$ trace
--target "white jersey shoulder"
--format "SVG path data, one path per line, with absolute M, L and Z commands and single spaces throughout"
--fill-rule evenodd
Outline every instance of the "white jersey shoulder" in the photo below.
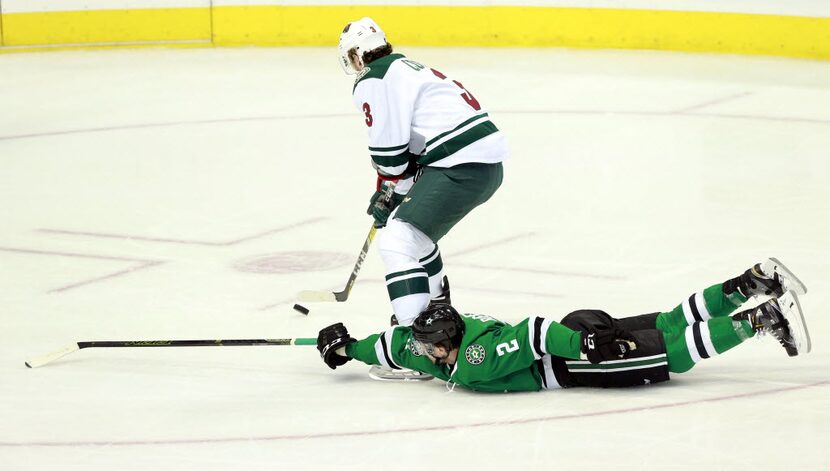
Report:
M 506 140 L 476 97 L 459 82 L 432 68 L 399 54 L 393 54 L 372 62 L 356 81 L 354 89 L 354 104 L 363 115 L 369 137 L 369 153 L 378 172 L 387 175 L 401 175 L 412 158 L 420 164 L 441 167 L 447 167 L 470 162 L 494 163 L 504 161 L 509 155 Z

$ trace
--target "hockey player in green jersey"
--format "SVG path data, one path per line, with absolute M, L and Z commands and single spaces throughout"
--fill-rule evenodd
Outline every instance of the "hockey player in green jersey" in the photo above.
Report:
M 477 99 L 459 82 L 434 69 L 394 52 L 380 26 L 368 17 L 346 24 L 340 37 L 339 46 L 340 63 L 345 73 L 356 75 L 353 91 L 353 103 L 361 114 L 368 131 L 368 152 L 378 178 L 368 211 L 375 219 L 375 228 L 385 227 L 376 244 L 385 266 L 387 290 L 394 314 L 400 324 L 409 326 L 432 300 L 448 302 L 448 291 L 438 241 L 472 210 L 489 199 L 501 185 L 503 176 L 502 161 L 508 157 L 507 141 Z M 395 184 L 394 194 L 388 202 L 381 198 L 387 185 Z
M 738 276 L 694 294 L 670 311 L 616 319 L 599 310 L 583 310 L 570 313 L 559 322 L 541 317 L 530 317 L 513 326 L 487 316 L 459 313 L 447 304 L 434 304 L 421 313 L 410 327 L 399 326 L 359 341 L 353 339 L 341 323 L 321 329 L 317 348 L 325 362 L 332 370 L 354 358 L 365 363 L 396 368 L 410 368 L 476 391 L 494 392 L 527 391 L 579 386 L 620 387 L 654 383 L 669 380 L 669 373 L 684 373 L 700 361 L 720 354 L 757 335 L 768 334 L 777 339 L 789 356 L 810 352 L 811 344 L 797 296 L 806 292 L 805 286 L 782 264 L 774 258 L 754 266 Z M 755 307 L 734 313 L 739 307 L 753 297 L 764 302 Z

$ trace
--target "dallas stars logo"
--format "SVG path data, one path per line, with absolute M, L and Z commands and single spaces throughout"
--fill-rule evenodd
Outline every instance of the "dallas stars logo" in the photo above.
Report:
M 485 357 L 485 351 L 484 347 L 478 344 L 472 344 L 467 347 L 465 353 L 465 357 L 468 363 L 472 365 L 479 365 L 484 361 Z

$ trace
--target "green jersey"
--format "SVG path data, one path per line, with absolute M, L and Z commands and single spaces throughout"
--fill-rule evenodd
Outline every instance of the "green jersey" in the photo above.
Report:
M 417 348 L 410 327 L 396 326 L 384 332 L 350 344 L 346 348 L 347 355 L 364 363 L 389 367 L 395 369 L 406 368 L 430 374 L 442 380 L 452 382 L 472 390 L 489 392 L 534 391 L 544 388 L 558 387 L 552 375 L 546 373 L 543 363 L 549 366 L 551 356 L 572 359 L 580 359 L 581 334 L 554 321 L 538 317 L 530 317 L 513 326 L 488 316 L 472 314 L 460 314 L 466 326 L 456 363 L 452 365 L 434 365 L 428 356 Z

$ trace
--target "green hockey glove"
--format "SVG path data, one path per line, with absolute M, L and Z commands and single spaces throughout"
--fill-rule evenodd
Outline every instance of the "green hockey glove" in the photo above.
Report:
M 374 227 L 379 229 L 385 227 L 389 217 L 394 210 L 403 200 L 405 196 L 392 192 L 391 197 L 387 200 L 385 195 L 388 191 L 385 182 L 380 188 L 380 190 L 375 192 L 370 199 L 370 204 L 367 210 L 367 214 L 372 215 L 374 219 Z

